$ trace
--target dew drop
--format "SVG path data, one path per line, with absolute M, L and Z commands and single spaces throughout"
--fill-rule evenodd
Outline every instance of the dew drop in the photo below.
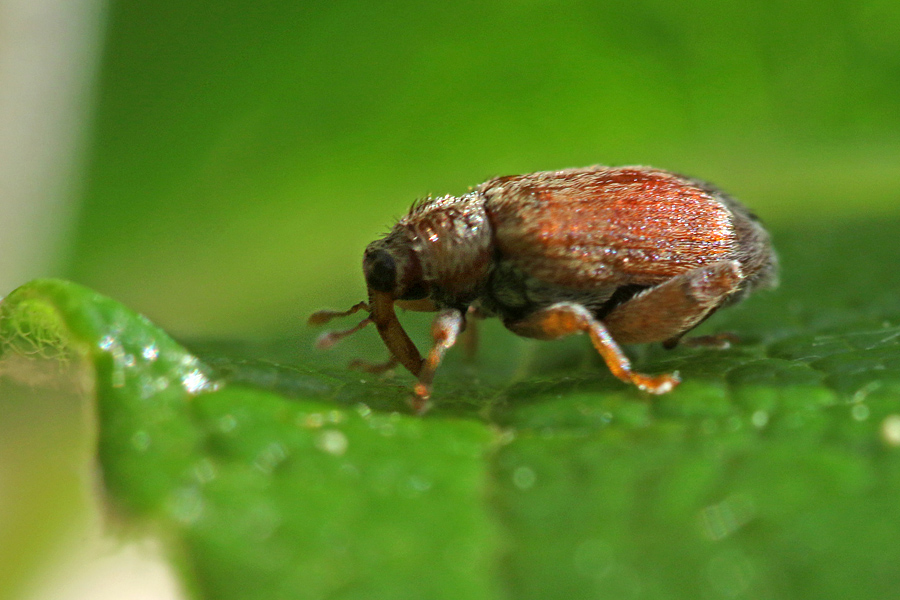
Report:
M 152 362 L 157 359 L 159 354 L 159 350 L 155 342 L 145 346 L 142 350 L 142 357 L 147 361 Z
M 863 386 L 855 392 L 852 398 L 852 403 L 861 403 L 873 392 L 881 387 L 881 382 L 877 380 L 870 382 Z M 884 364 L 872 366 L 872 369 L 884 369 Z
M 151 377 L 145 376 L 140 379 L 140 390 L 141 399 L 146 400 L 152 397 L 156 392 L 155 380 Z
M 870 409 L 866 404 L 858 403 L 853 406 L 851 410 L 851 414 L 854 419 L 858 421 L 863 421 L 867 419 L 870 414 Z
M 139 430 L 132 435 L 131 440 L 132 446 L 139 452 L 145 452 L 150 448 L 151 442 L 151 437 L 147 431 Z
M 348 462 L 344 462 L 340 467 L 340 472 L 349 478 L 354 479 L 358 479 L 360 472 L 358 468 L 355 465 Z
M 729 496 L 722 502 L 710 505 L 702 509 L 700 516 L 701 528 L 705 536 L 709 539 L 715 541 L 721 540 L 735 532 L 755 517 L 756 511 L 752 498 L 748 494 L 738 493 Z
M 393 415 L 389 416 L 381 415 L 373 415 L 368 421 L 369 427 L 384 436 L 387 437 L 393 436 L 396 431 L 396 424 L 397 419 L 393 419 Z
M 271 474 L 277 466 L 283 462 L 287 458 L 288 454 L 287 450 L 280 442 L 274 442 L 270 444 L 259 454 L 254 462 L 254 466 L 265 474 Z
M 536 482 L 536 474 L 532 468 L 525 466 L 520 466 L 515 469 L 512 476 L 513 483 L 518 489 L 525 490 L 532 488 Z
M 234 416 L 230 414 L 226 414 L 219 418 L 218 423 L 219 430 L 223 433 L 229 433 L 233 431 L 237 426 L 237 420 Z
M 883 441 L 887 444 L 895 447 L 900 446 L 900 415 L 896 414 L 892 414 L 885 417 L 881 424 L 880 430 Z
M 320 413 L 312 413 L 305 416 L 303 420 L 303 426 L 307 428 L 316 429 L 322 427 L 325 421 L 324 416 Z
M 423 477 L 416 475 L 412 475 L 404 481 L 401 487 L 401 494 L 409 499 L 416 498 L 422 495 L 432 488 L 432 483 Z
M 211 460 L 204 458 L 199 461 L 194 467 L 194 475 L 197 482 L 203 484 L 208 483 L 216 478 L 217 474 L 216 468 Z
M 516 433 L 514 429 L 508 429 L 502 431 L 498 434 L 497 441 L 501 445 L 507 445 L 515 441 L 516 437 Z
M 204 509 L 204 503 L 202 495 L 196 486 L 177 489 L 169 498 L 167 505 L 168 512 L 174 519 L 184 524 L 191 524 L 195 522 L 202 516 Z
M 106 351 L 110 349 L 115 343 L 115 338 L 110 335 L 106 335 L 99 341 L 98 345 L 100 349 Z
M 753 565 L 742 553 L 735 551 L 715 556 L 706 564 L 706 577 L 716 595 L 731 598 L 742 597 L 749 591 L 755 576 Z
M 341 456 L 346 452 L 348 445 L 348 441 L 344 433 L 338 430 L 332 429 L 328 429 L 321 432 L 316 441 L 316 447 L 325 452 L 337 456 Z
M 769 413 L 764 410 L 757 410 L 752 414 L 751 418 L 751 422 L 756 429 L 761 429 L 767 425 L 769 421 Z
M 197 369 L 193 369 L 181 377 L 182 384 L 186 391 L 192 394 L 196 394 L 205 391 L 210 391 L 216 388 L 201 370 Z
M 282 524 L 282 520 L 277 511 L 266 505 L 257 505 L 248 511 L 247 520 L 247 524 L 250 528 L 250 534 L 254 540 L 264 541 L 270 539 Z M 282 555 L 278 558 L 273 557 L 272 565 L 277 565 L 279 561 L 286 557 Z

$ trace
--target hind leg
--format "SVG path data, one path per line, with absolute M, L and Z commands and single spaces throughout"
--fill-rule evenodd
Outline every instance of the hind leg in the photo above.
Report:
M 685 272 L 659 285 L 642 292 L 612 310 L 602 321 L 615 339 L 621 344 L 645 343 L 662 341 L 667 348 L 675 347 L 683 335 L 701 323 L 726 301 L 738 288 L 744 277 L 737 261 L 721 261 Z
M 531 314 L 523 319 L 504 323 L 507 328 L 521 336 L 547 340 L 557 339 L 578 333 L 588 333 L 596 350 L 600 353 L 613 375 L 627 383 L 632 383 L 642 390 L 656 394 L 662 394 L 672 390 L 679 382 L 677 375 L 648 376 L 632 371 L 630 362 L 602 322 L 598 320 L 583 306 L 573 303 L 559 303 Z

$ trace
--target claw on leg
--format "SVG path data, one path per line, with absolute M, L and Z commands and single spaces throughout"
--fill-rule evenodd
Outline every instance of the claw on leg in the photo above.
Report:
M 366 318 L 354 327 L 344 330 L 330 331 L 324 332 L 316 341 L 315 347 L 320 350 L 326 350 L 331 348 L 341 340 L 359 331 L 373 322 L 371 318 Z

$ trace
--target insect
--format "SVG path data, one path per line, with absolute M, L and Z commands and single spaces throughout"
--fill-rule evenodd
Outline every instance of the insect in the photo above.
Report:
M 679 384 L 678 374 L 645 375 L 634 371 L 619 344 L 662 342 L 667 349 L 675 347 L 684 335 L 719 309 L 737 303 L 754 290 L 777 285 L 777 260 L 765 228 L 741 203 L 708 183 L 662 170 L 640 166 L 616 167 L 597 166 L 493 178 L 460 197 L 446 196 L 421 200 L 382 238 L 367 245 L 362 262 L 369 298 L 346 311 L 319 311 L 309 318 L 313 326 L 363 310 L 370 314 L 352 329 L 325 333 L 318 345 L 325 348 L 373 323 L 392 357 L 383 365 L 362 364 L 373 373 L 401 364 L 417 378 L 412 405 L 420 413 L 427 406 L 436 369 L 472 318 L 498 317 L 509 330 L 520 336 L 548 340 L 586 332 L 614 376 L 649 393 L 664 394 Z M 395 305 L 409 310 L 438 312 L 432 327 L 433 346 L 423 359 L 395 315 Z

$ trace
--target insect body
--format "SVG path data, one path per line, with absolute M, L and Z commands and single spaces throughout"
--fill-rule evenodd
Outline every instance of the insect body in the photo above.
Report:
M 670 391 L 680 381 L 675 374 L 649 376 L 634 372 L 618 344 L 661 342 L 673 348 L 683 335 L 720 308 L 738 302 L 754 289 L 775 286 L 777 261 L 765 229 L 744 206 L 707 183 L 650 167 L 593 167 L 493 178 L 463 196 L 432 198 L 415 204 L 385 237 L 368 245 L 362 262 L 370 298 L 345 312 L 321 311 L 309 318 L 314 325 L 364 309 L 371 313 L 356 328 L 324 335 L 321 346 L 329 345 L 373 322 L 392 356 L 383 369 L 400 363 L 416 377 L 414 408 L 420 411 L 426 407 L 435 370 L 470 318 L 496 316 L 515 334 L 538 339 L 553 339 L 586 332 L 615 377 L 656 395 Z M 400 324 L 393 306 L 438 312 L 432 329 L 434 344 L 424 360 Z

